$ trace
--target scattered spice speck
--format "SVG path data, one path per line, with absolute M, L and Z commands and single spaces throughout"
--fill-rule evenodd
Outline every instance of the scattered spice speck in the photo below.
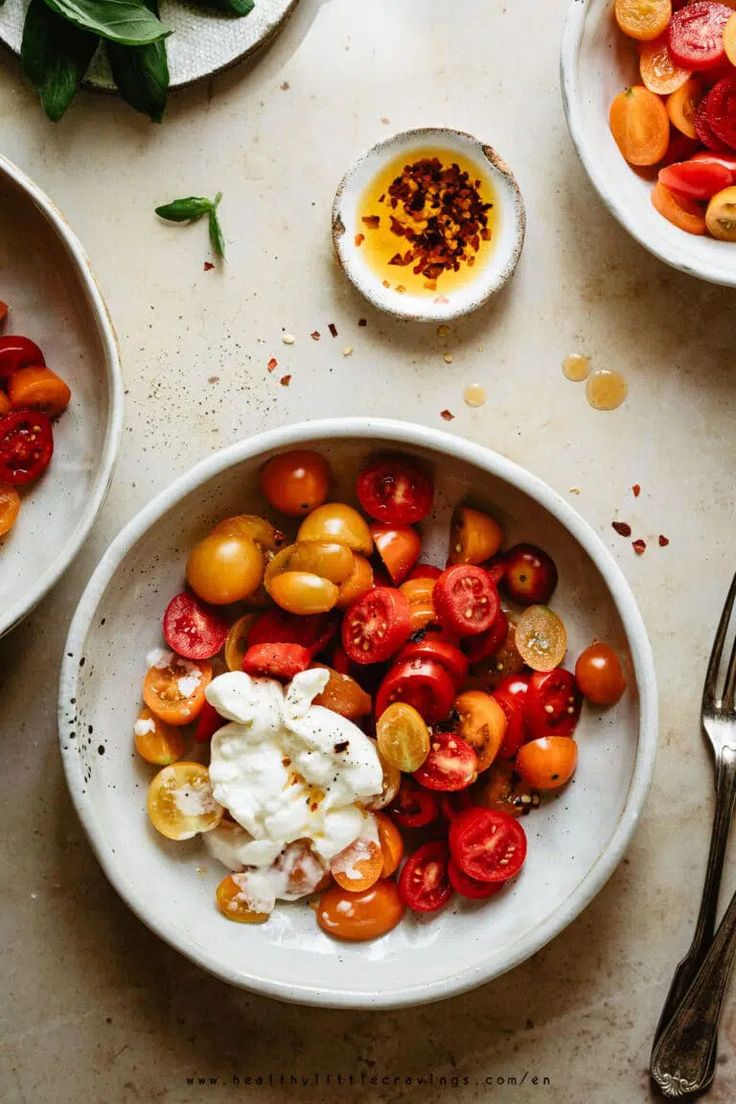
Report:
M 295 336 L 289 333 L 284 333 L 282 336 L 282 340 L 285 345 L 294 345 L 296 340 Z
M 213 384 L 217 383 L 221 380 L 219 376 L 212 376 L 208 378 L 208 383 Z
M 286 374 L 280 378 L 279 382 L 281 386 L 285 387 L 289 386 L 292 379 L 292 374 Z
M 344 357 L 348 357 L 352 355 L 353 351 L 353 347 L 348 345 L 344 347 L 343 351 L 343 355 Z
M 670 542 L 669 538 L 661 534 L 660 533 L 658 540 L 659 546 L 663 548 L 668 546 Z
M 354 243 L 356 247 L 360 247 L 365 240 L 365 235 L 362 233 L 357 233 L 354 238 Z
M 267 364 L 267 369 L 269 373 L 274 371 L 278 366 L 278 362 L 275 357 L 271 357 Z
M 440 415 L 445 421 L 449 421 L 454 420 L 455 416 L 449 409 L 444 409 Z
M 628 523 L 621 521 L 612 521 L 612 528 L 621 536 L 626 538 L 631 536 L 632 531 L 631 527 Z
M 310 335 L 313 340 L 318 341 L 320 340 L 321 336 L 320 332 L 316 330 L 312 331 Z
M 570 494 L 579 495 L 581 494 L 581 488 L 580 488 L 576 486 L 569 488 L 569 492 Z
M 281 83 L 280 88 L 280 90 L 285 91 L 289 90 L 290 88 L 290 83 L 286 80 L 285 80 Z
M 445 324 L 440 324 L 437 329 L 437 336 L 440 338 L 445 338 L 449 336 L 451 331 L 449 326 Z
M 206 272 L 210 271 L 215 268 L 215 266 L 212 262 L 206 261 L 205 260 L 203 267 L 204 271 Z
M 387 117 L 382 117 L 381 116 L 380 121 L 383 125 L 389 125 L 391 120 Z
M 632 492 L 635 498 L 640 496 L 641 490 L 641 486 L 637 483 L 632 486 Z
M 450 364 L 453 363 L 453 354 L 449 352 L 444 352 L 443 359 L 446 364 Z
M 338 336 L 338 331 L 336 326 L 332 321 L 328 326 L 329 331 L 332 337 L 335 338 Z
M 358 325 L 359 327 L 363 327 L 367 326 L 367 319 L 365 318 L 360 318 L 358 321 Z
M 637 539 L 632 542 L 632 546 L 634 550 L 637 555 L 641 555 L 645 552 L 646 548 L 646 542 L 642 539 Z

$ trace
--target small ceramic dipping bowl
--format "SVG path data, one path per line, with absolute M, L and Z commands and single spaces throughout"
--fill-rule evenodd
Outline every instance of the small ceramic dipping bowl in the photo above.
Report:
M 521 252 L 525 231 L 525 212 L 520 189 L 510 169 L 494 149 L 466 133 L 447 128 L 427 128 L 402 132 L 376 145 L 359 157 L 339 185 L 333 206 L 332 233 L 338 259 L 349 279 L 374 305 L 397 317 L 426 321 L 446 321 L 473 311 L 498 292 L 513 274 Z

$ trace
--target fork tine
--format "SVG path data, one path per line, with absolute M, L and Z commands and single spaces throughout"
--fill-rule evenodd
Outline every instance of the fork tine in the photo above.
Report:
M 723 610 L 711 653 L 704 686 L 702 704 L 703 711 L 714 709 L 716 699 L 715 690 L 724 645 L 736 596 L 736 573 L 733 578 Z M 729 676 L 733 675 L 734 680 L 736 680 L 736 656 L 732 654 L 731 661 L 729 665 Z M 733 684 L 731 690 L 733 695 Z
M 735 638 L 732 648 L 726 675 L 726 680 L 722 698 L 722 705 L 725 712 L 734 712 L 734 699 L 736 687 L 736 640 Z

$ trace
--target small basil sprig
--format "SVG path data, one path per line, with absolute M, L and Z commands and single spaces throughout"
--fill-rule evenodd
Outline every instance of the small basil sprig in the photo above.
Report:
M 106 51 L 116 85 L 120 94 L 128 104 L 157 123 L 162 122 L 167 100 L 169 84 L 169 72 L 165 40 L 161 39 L 154 42 L 134 47 L 108 41 L 106 45 Z M 158 17 L 158 0 L 143 0 L 149 9 Z
M 34 86 L 49 119 L 56 122 L 61 118 L 71 102 L 90 63 L 98 43 L 98 37 L 70 23 L 56 14 L 41 0 L 31 0 L 25 19 L 21 49 L 23 72 Z
M 242 17 L 250 13 L 253 9 L 255 5 L 255 0 L 198 0 L 203 6 L 213 8 L 228 14 Z
M 48 7 L 73 24 L 110 41 L 133 46 L 146 44 L 168 36 L 172 33 L 141 0 L 44 0 Z
M 190 223 L 198 221 L 202 217 L 206 215 L 208 219 L 210 241 L 214 252 L 218 257 L 225 258 L 225 245 L 217 214 L 217 209 L 222 198 L 222 193 L 218 192 L 214 200 L 201 197 L 188 197 L 175 200 L 168 204 L 157 207 L 154 212 L 161 218 L 165 220 L 179 223 L 184 222 Z

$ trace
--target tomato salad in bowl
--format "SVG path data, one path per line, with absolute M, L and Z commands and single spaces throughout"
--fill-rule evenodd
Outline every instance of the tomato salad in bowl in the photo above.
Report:
M 438 564 L 425 555 L 420 527 L 433 509 L 434 483 L 430 465 L 398 452 L 378 453 L 358 471 L 355 490 L 359 507 L 329 498 L 332 474 L 325 456 L 308 448 L 273 455 L 260 470 L 261 491 L 275 517 L 243 513 L 223 517 L 188 550 L 184 589 L 171 597 L 161 617 L 165 647 L 150 652 L 134 734 L 136 754 L 157 769 L 148 784 L 146 806 L 151 824 L 167 840 L 184 841 L 200 835 L 211 857 L 227 869 L 216 887 L 215 902 L 222 916 L 244 924 L 264 924 L 282 901 L 308 900 L 323 933 L 355 943 L 387 934 L 409 913 L 438 913 L 455 897 L 475 902 L 493 899 L 520 876 L 528 851 L 524 819 L 572 781 L 578 761 L 577 727 L 585 698 L 597 708 L 614 706 L 626 691 L 627 679 L 619 654 L 605 642 L 593 640 L 567 669 L 567 629 L 553 608 L 559 570 L 546 550 L 527 541 L 507 547 L 502 527 L 492 513 L 460 501 L 451 513 L 446 555 Z

